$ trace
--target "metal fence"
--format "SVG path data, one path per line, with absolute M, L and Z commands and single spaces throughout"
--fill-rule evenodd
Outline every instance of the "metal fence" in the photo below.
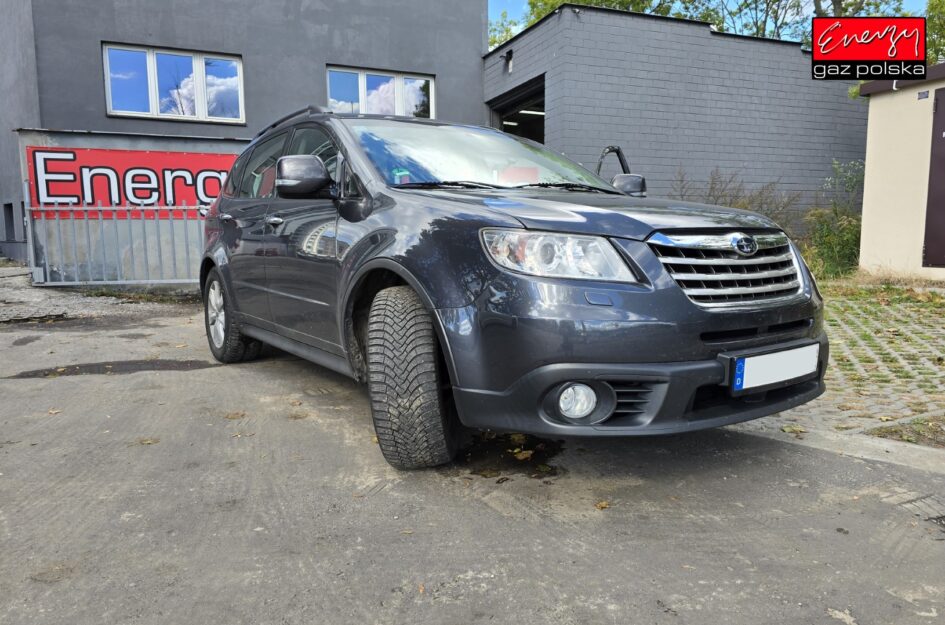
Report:
M 199 263 L 202 253 L 205 209 L 200 207 L 153 207 L 77 206 L 28 207 L 26 219 L 30 262 L 34 284 L 51 286 L 106 285 L 185 285 L 198 283 Z

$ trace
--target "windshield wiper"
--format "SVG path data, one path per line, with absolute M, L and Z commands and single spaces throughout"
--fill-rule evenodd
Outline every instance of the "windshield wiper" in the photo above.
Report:
M 619 192 L 587 184 L 572 182 L 540 182 L 518 185 L 513 188 L 527 188 L 532 187 L 561 189 L 579 191 L 588 191 L 613 194 L 619 194 Z
M 404 189 L 416 188 L 414 189 L 433 188 L 455 187 L 466 188 L 493 189 L 505 188 L 500 186 L 476 181 L 422 181 L 418 182 L 410 182 L 391 185 L 395 188 Z

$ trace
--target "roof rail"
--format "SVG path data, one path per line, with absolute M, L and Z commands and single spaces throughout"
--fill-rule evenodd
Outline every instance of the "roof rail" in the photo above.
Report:
M 282 117 L 265 127 L 256 134 L 255 138 L 260 136 L 269 130 L 291 119 L 304 114 L 329 114 L 332 112 L 316 105 L 310 105 L 302 109 L 297 110 Z

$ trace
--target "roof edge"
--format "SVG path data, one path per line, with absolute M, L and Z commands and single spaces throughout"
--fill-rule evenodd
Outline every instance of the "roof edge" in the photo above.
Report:
M 486 52 L 481 58 L 486 59 L 511 44 L 525 34 L 547 21 L 564 8 L 614 13 L 629 16 L 686 23 L 711 27 L 709 22 L 693 19 L 659 15 L 598 6 L 578 4 L 565 2 L 533 24 L 526 27 L 518 33 L 495 48 Z M 803 46 L 801 41 L 768 38 L 721 31 L 710 30 L 710 34 L 796 46 Z M 802 52 L 810 51 L 801 48 Z
M 860 88 L 860 96 L 868 96 L 897 90 L 902 86 L 912 86 L 934 81 L 945 80 L 945 63 L 941 63 L 927 68 L 926 78 L 915 80 L 881 80 L 866 82 Z
M 16 133 L 25 132 L 58 133 L 65 134 L 99 135 L 108 136 L 131 136 L 155 138 L 178 139 L 199 140 L 229 142 L 237 142 L 244 143 L 252 141 L 252 137 L 220 137 L 197 135 L 186 135 L 140 132 L 89 130 L 61 129 L 34 127 L 18 127 L 11 131 Z

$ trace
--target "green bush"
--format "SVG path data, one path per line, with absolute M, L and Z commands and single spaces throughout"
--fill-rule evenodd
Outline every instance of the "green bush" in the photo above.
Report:
M 808 225 L 807 234 L 801 244 L 804 257 L 814 275 L 819 278 L 832 278 L 841 276 L 855 270 L 858 264 L 861 222 L 860 216 L 855 212 L 838 207 L 811 209 L 805 218 Z
M 859 258 L 862 196 L 864 169 L 863 161 L 842 162 L 833 160 L 833 175 L 825 180 L 821 193 L 820 203 L 825 207 L 810 210 L 806 216 L 807 232 L 801 243 L 805 258 L 815 276 L 825 278 L 838 277 L 856 270 Z

